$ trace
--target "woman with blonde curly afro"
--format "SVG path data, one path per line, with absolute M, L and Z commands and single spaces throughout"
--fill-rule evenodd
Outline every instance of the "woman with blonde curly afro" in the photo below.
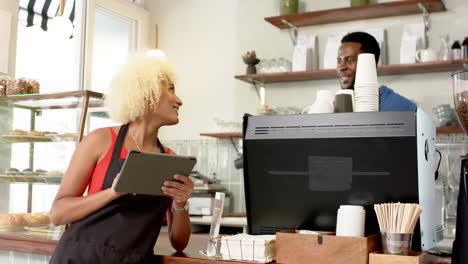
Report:
M 111 118 L 124 125 L 98 129 L 92 132 L 80 143 L 73 156 L 51 209 L 50 216 L 53 225 L 71 224 L 60 240 L 52 257 L 50 263 L 152 263 L 153 250 L 165 215 L 168 223 L 169 236 L 174 249 L 181 251 L 187 246 L 191 231 L 188 213 L 185 206 L 193 191 L 193 182 L 185 175 L 174 175 L 175 181 L 168 181 L 161 187 L 166 196 L 135 195 L 115 192 L 114 187 L 123 163 L 130 149 L 148 152 L 174 154 L 170 149 L 161 144 L 158 138 L 159 127 L 179 123 L 178 112 L 183 103 L 175 92 L 175 75 L 161 51 L 153 50 L 135 54 L 112 81 L 106 100 Z M 88 187 L 87 195 L 83 195 Z

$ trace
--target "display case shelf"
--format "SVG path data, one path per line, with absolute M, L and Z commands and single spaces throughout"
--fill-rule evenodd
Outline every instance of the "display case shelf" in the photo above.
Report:
M 0 175 L 0 183 L 23 183 L 44 184 L 60 184 L 63 177 L 59 176 L 55 176 L 35 175 Z
M 11 143 L 28 143 L 51 142 L 75 142 L 77 138 L 77 134 L 52 134 L 50 135 L 43 136 L 23 135 L 0 135 L 0 142 Z
M 320 70 L 295 72 L 273 73 L 260 74 L 240 75 L 235 76 L 235 78 L 249 83 L 262 83 L 264 84 L 271 83 L 292 82 L 318 80 L 338 79 L 336 69 L 326 69 Z M 384 65 L 378 67 L 378 75 L 382 76 L 393 75 L 402 75 L 423 73 L 446 72 L 451 72 L 463 68 L 464 64 L 468 63 L 468 59 L 462 60 L 441 61 L 433 62 L 429 62 L 410 64 Z
M 10 143 L 23 143 L 42 142 L 50 142 L 53 140 L 49 137 L 43 136 L 15 135 L 2 135 L 0 136 L 0 140 L 1 142 Z
M 81 102 L 74 100 L 70 98 L 77 97 L 81 97 L 86 96 L 90 98 L 89 107 L 98 107 L 103 106 L 102 102 L 103 94 L 91 91 L 83 90 L 78 91 L 73 91 L 56 93 L 34 94 L 15 95 L 5 96 L 0 96 L 0 102 L 6 101 L 10 101 L 14 102 L 14 106 L 20 108 L 33 109 L 37 110 L 42 109 L 53 109 L 74 108 L 81 107 Z
M 442 1 L 443 0 L 404 0 L 394 2 L 373 4 L 363 5 L 344 8 L 333 9 L 279 16 L 265 18 L 266 21 L 279 28 L 284 29 L 290 27 L 282 21 L 285 21 L 297 27 L 328 24 L 359 20 L 397 16 L 417 14 L 423 13 L 419 5 L 422 4 L 429 13 L 447 11 Z

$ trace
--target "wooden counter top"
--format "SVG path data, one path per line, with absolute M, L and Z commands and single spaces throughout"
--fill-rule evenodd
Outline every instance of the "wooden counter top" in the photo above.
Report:
M 201 250 L 206 250 L 208 239 L 208 235 L 200 235 L 192 234 L 188 245 L 184 252 L 177 253 L 170 244 L 169 238 L 167 233 L 161 233 L 156 243 L 154 252 L 155 252 L 156 263 L 171 264 L 183 264 L 187 263 L 194 264 L 206 264 L 245 263 L 259 263 L 256 262 L 217 260 L 210 259 L 201 255 L 199 252 Z
M 201 250 L 206 250 L 208 235 L 202 235 L 192 234 L 188 245 L 184 252 L 176 252 L 172 247 L 169 240 L 168 233 L 164 232 L 161 232 L 154 248 L 155 258 L 155 263 L 170 264 L 206 264 L 239 263 L 259 263 L 257 262 L 247 262 L 219 260 L 215 260 L 204 257 L 198 252 Z M 9 233 L 0 233 L 0 250 L 9 251 L 15 251 L 34 254 L 48 255 L 52 255 L 58 241 L 53 239 L 48 239 L 30 235 Z

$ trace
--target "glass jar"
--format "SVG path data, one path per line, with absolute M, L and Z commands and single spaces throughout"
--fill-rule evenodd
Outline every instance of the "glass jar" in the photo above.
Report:
M 280 15 L 286 15 L 293 14 L 298 12 L 298 0 L 280 0 Z
M 369 4 L 369 0 L 351 0 L 351 6 L 365 5 Z

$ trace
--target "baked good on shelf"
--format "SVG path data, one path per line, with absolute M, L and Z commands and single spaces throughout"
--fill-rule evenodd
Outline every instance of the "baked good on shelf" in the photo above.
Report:
M 21 79 L 13 80 L 8 80 L 6 83 L 6 95 L 15 95 L 24 94 L 39 93 L 40 87 L 40 85 L 37 81 L 23 78 L 19 78 Z
M 47 214 L 37 213 L 34 213 L 30 214 L 24 214 L 23 217 L 23 221 L 25 225 L 45 225 L 50 223 L 49 217 Z
M 48 173 L 48 171 L 47 170 L 37 169 L 35 171 L 36 174 L 41 175 L 47 175 Z
M 40 91 L 40 85 L 37 81 L 33 80 L 31 80 L 29 81 L 30 87 L 29 93 L 39 93 Z
M 25 214 L 0 214 L 0 226 L 23 226 L 25 223 L 23 216 Z
M 65 174 L 61 171 L 57 170 L 53 170 L 49 172 L 49 176 L 53 176 L 60 177 L 64 175 Z
M 18 169 L 14 168 L 10 168 L 6 170 L 5 169 L 5 174 L 8 175 L 16 175 L 20 174 L 20 171 Z
M 17 80 L 16 81 L 16 94 L 26 94 L 30 93 L 30 89 L 31 90 L 29 82 L 25 79 L 19 79 Z
M 19 129 L 15 129 L 11 131 L 10 134 L 13 135 L 27 135 L 28 133 L 27 131 Z
M 22 169 L 21 174 L 26 175 L 33 175 L 35 174 L 33 170 L 28 168 L 23 170 Z
M 38 131 L 34 130 L 31 130 L 29 133 L 29 135 L 36 136 L 44 136 L 45 133 L 43 132 Z
M 0 84 L 0 96 L 6 96 L 6 86 L 4 86 Z
M 6 91 L 8 82 L 11 80 L 7 77 L 8 78 L 0 78 L 0 96 L 5 96 L 7 95 Z

